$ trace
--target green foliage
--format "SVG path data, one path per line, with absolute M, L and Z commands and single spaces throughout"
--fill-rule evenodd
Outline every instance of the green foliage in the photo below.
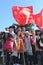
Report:
M 15 24 L 13 23 L 12 27 L 14 27 L 16 25 L 18 27 L 26 27 L 27 30 L 32 31 L 33 30 L 32 27 L 33 26 L 35 25 L 31 24 L 21 25 Z

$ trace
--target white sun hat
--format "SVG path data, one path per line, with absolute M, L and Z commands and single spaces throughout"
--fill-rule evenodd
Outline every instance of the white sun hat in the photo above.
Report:
M 28 33 L 26 34 L 33 35 L 28 31 L 26 31 L 25 34 Z

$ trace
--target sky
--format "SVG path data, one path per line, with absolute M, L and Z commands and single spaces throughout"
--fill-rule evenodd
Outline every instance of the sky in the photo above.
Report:
M 12 6 L 33 6 L 33 13 L 36 14 L 40 12 L 43 8 L 43 0 L 0 0 L 0 31 L 3 31 L 5 27 L 9 27 L 10 26 L 14 23 L 16 23 L 15 19 L 13 18 L 12 11 Z

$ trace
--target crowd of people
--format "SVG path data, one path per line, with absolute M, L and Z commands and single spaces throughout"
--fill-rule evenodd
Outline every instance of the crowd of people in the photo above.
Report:
M 24 65 L 33 65 L 31 64 L 37 65 L 38 64 L 38 60 L 37 56 L 40 55 L 41 57 L 41 65 L 43 65 L 43 29 L 41 32 L 40 30 L 36 31 L 32 30 L 34 31 L 29 31 L 25 29 L 27 28 L 23 27 L 21 28 L 16 26 L 13 28 L 14 27 L 5 28 L 4 33 L 3 31 L 0 35 L 0 40 L 3 39 L 3 43 L 4 55 L 6 55 L 6 59 L 5 57 L 6 62 L 5 60 L 6 65 L 12 64 L 13 65 L 19 64 Z M 1 55 L 1 54 L 0 53 L 0 55 Z

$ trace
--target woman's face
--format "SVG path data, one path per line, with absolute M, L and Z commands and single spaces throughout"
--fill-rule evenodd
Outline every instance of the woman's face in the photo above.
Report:
M 14 30 L 11 28 L 10 27 L 9 32 L 12 32 Z
M 21 33 L 21 31 L 18 31 L 17 35 L 19 36 Z
M 41 39 L 43 39 L 43 33 L 41 36 Z

